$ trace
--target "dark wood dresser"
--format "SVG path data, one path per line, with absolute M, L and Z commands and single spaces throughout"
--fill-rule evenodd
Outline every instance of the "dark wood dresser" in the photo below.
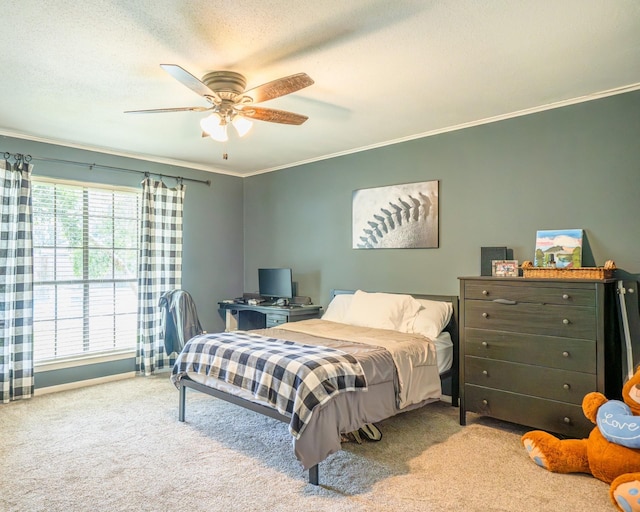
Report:
M 617 320 L 615 280 L 534 279 L 524 278 L 461 277 L 460 283 L 460 424 L 466 424 L 466 411 L 473 412 L 570 437 L 584 437 L 594 426 L 583 414 L 581 405 L 584 395 L 592 391 L 604 392 L 609 398 L 620 398 L 622 383 L 620 344 Z

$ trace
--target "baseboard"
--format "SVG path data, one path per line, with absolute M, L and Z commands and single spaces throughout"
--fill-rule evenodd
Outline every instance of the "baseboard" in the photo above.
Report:
M 37 396 L 62 391 L 90 386 L 110 382 L 132 378 L 136 377 L 136 372 L 129 372 L 125 373 L 117 374 L 97 378 L 78 381 L 57 385 L 40 388 L 36 388 L 34 391 L 34 396 Z

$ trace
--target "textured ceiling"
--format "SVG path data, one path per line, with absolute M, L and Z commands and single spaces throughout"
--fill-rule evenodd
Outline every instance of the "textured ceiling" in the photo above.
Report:
M 502 118 L 640 87 L 640 1 L 636 0 L 319 0 L 188 0 L 1 0 L 2 26 L 0 33 L 0 134 L 72 146 L 217 172 L 249 175 Z M 256 121 L 252 131 L 242 140 L 233 134 L 225 144 L 201 137 L 199 122 L 203 113 L 189 112 L 142 115 L 123 114 L 124 110 L 207 105 L 205 100 L 161 70 L 160 63 L 178 64 L 199 78 L 213 70 L 235 70 L 245 75 L 249 88 L 293 73 L 306 72 L 316 81 L 311 87 L 260 105 L 310 116 L 305 125 L 291 126 Z

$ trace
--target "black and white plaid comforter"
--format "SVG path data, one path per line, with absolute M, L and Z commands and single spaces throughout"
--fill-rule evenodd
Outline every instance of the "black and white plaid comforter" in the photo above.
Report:
M 219 379 L 251 392 L 254 397 L 268 402 L 281 413 L 292 416 L 288 429 L 296 439 L 301 435 L 313 412 L 314 408 L 325 403 L 335 395 L 344 391 L 366 390 L 367 386 L 362 367 L 353 356 L 339 350 L 320 346 L 308 345 L 267 337 L 247 332 L 229 332 L 199 335 L 193 338 L 186 344 L 173 367 L 171 379 L 177 386 L 178 380 L 188 372 L 193 372 Z

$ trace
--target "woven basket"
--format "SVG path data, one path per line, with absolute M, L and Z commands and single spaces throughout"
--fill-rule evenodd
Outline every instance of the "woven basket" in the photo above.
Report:
M 532 261 L 526 261 L 522 263 L 523 277 L 526 278 L 573 279 L 605 279 L 613 277 L 614 272 L 616 268 L 615 264 L 612 260 L 608 260 L 603 267 L 566 268 L 556 268 L 534 267 Z

